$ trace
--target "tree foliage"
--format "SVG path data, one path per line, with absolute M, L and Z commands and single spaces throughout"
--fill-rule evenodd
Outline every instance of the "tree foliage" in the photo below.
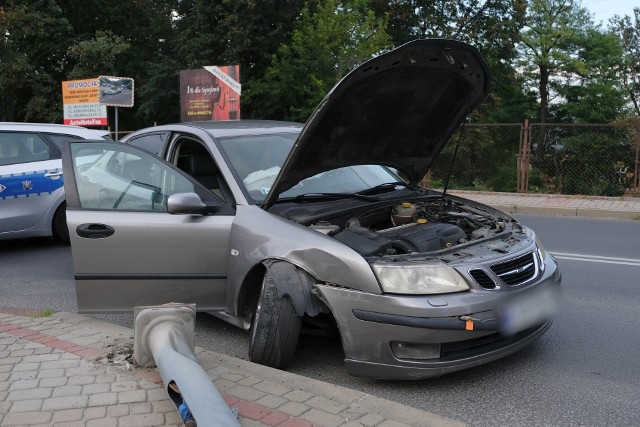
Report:
M 640 7 L 636 7 L 632 17 L 628 16 L 621 17 L 616 15 L 612 20 L 610 28 L 615 35 L 620 39 L 622 48 L 622 60 L 613 67 L 619 74 L 623 86 L 632 105 L 633 111 L 636 117 L 640 117 Z
M 489 96 L 472 117 L 472 122 L 519 121 L 526 117 L 541 121 L 589 122 L 617 120 L 630 112 L 640 116 L 640 8 L 631 16 L 613 18 L 608 31 L 594 26 L 585 10 L 579 7 L 577 0 L 291 0 L 137 0 L 123 3 L 92 0 L 5 0 L 0 8 L 0 120 L 62 122 L 61 81 L 109 75 L 135 78 L 135 106 L 120 112 L 121 128 L 130 129 L 179 120 L 179 70 L 211 65 L 241 64 L 243 118 L 264 118 L 304 120 L 324 95 L 353 65 L 384 50 L 421 37 L 451 38 L 468 42 L 480 49 L 493 75 Z
M 258 79 L 249 95 L 261 108 L 258 112 L 264 117 L 298 121 L 305 121 L 326 94 L 349 70 L 351 64 L 362 62 L 390 47 L 390 39 L 385 30 L 385 21 L 374 16 L 373 11 L 360 11 L 357 4 L 345 4 L 335 0 L 330 0 L 320 3 L 314 12 L 308 5 L 303 8 L 297 25 L 294 29 L 291 43 L 281 45 L 262 78 Z

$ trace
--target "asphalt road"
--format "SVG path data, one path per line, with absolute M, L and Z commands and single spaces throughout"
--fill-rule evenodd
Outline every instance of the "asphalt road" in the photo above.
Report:
M 359 390 L 478 426 L 549 425 L 623 426 L 640 425 L 640 335 L 638 309 L 640 305 L 640 222 L 632 221 L 526 215 L 516 215 L 521 221 L 536 230 L 547 250 L 556 255 L 562 271 L 565 296 L 561 311 L 549 332 L 537 342 L 521 352 L 491 364 L 436 379 L 410 382 L 368 380 L 347 375 L 343 365 L 339 339 L 302 337 L 297 355 L 289 371 Z M 47 239 L 33 239 L 22 241 L 0 242 L 0 305 L 71 311 L 77 310 L 73 285 L 72 264 L 69 248 Z M 196 337 L 197 346 L 247 359 L 247 334 L 207 315 L 198 315 Z M 132 315 L 101 315 L 95 317 L 132 327 Z

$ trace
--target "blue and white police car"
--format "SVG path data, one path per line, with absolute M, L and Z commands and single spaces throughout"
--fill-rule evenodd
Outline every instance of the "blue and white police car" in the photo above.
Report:
M 66 242 L 69 240 L 65 211 L 66 207 L 64 191 L 61 152 L 62 141 L 71 139 L 110 140 L 108 132 L 73 126 L 49 124 L 0 122 L 0 240 L 28 237 L 45 236 L 54 236 Z

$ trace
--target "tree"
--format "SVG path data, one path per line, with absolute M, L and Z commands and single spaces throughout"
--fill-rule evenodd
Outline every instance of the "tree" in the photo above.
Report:
M 538 120 L 546 124 L 549 110 L 551 79 L 564 72 L 571 71 L 576 67 L 575 58 L 572 54 L 576 49 L 576 42 L 584 30 L 592 23 L 587 11 L 572 0 L 530 0 L 525 20 L 527 26 L 521 34 L 522 65 L 528 73 L 537 83 L 540 106 Z
M 368 10 L 363 11 L 362 5 L 355 2 L 341 2 L 337 0 L 329 0 L 320 4 L 314 13 L 307 4 L 303 9 L 290 43 L 280 46 L 264 76 L 257 81 L 249 94 L 250 100 L 261 107 L 257 111 L 260 117 L 300 121 L 304 122 L 326 94 L 349 70 L 351 64 L 366 60 L 390 47 L 390 39 L 385 30 L 385 21 L 375 17 L 372 11 Z
M 624 116 L 626 102 L 618 73 L 620 67 L 622 52 L 620 40 L 615 34 L 602 32 L 598 29 L 591 28 L 586 30 L 583 37 L 577 41 L 573 71 L 566 74 L 566 78 L 552 81 L 549 86 L 561 97 L 562 101 L 550 107 L 550 112 L 556 120 L 571 123 L 607 123 L 617 121 Z
M 629 100 L 633 106 L 633 111 L 636 116 L 640 116 L 640 8 L 635 7 L 633 17 L 626 16 L 622 17 L 616 15 L 611 21 L 610 28 L 620 39 L 622 44 L 622 60 L 620 65 L 617 69 L 620 75 Z
M 527 0 L 398 0 L 394 1 L 380 0 L 372 0 L 371 4 L 378 17 L 388 16 L 388 31 L 396 46 L 417 38 L 443 38 L 464 41 L 478 48 L 487 62 L 492 74 L 490 93 L 486 99 L 473 114 L 473 121 L 520 121 L 535 104 L 535 100 L 523 87 L 523 80 L 518 76 L 514 64 L 517 53 L 516 48 L 520 32 L 524 25 L 524 17 Z
M 242 86 L 242 118 L 256 117 L 260 118 L 262 114 L 253 112 L 259 108 L 250 94 L 255 81 L 263 77 L 266 69 L 270 66 L 272 56 L 280 45 L 290 43 L 293 28 L 298 19 L 306 0 L 264 0 L 259 2 L 251 1 L 223 0 L 213 2 L 206 0 L 186 0 L 177 2 L 175 25 L 175 52 L 173 57 L 178 59 L 179 69 L 198 68 L 207 65 L 225 65 L 240 64 L 240 75 Z M 309 7 L 313 7 L 315 2 L 310 0 Z
M 64 55 L 66 49 L 75 39 L 72 29 L 56 2 L 41 0 L 35 1 L 11 0 L 0 7 L 0 30 L 4 33 L 0 42 L 0 120 L 11 120 L 54 121 L 62 113 L 60 81 L 66 66 Z

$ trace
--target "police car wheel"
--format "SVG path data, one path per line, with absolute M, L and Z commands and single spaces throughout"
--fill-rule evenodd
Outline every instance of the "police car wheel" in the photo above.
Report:
M 55 213 L 53 219 L 52 225 L 53 235 L 64 243 L 69 244 L 70 242 L 69 231 L 67 226 L 66 217 L 66 203 L 63 202 L 58 208 Z

